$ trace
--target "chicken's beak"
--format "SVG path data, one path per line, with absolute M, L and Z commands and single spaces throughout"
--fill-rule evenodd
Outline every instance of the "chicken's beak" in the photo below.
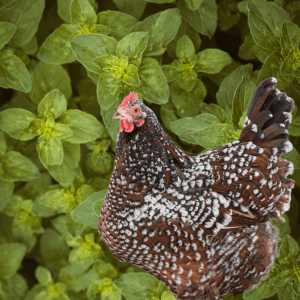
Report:
M 113 119 L 120 118 L 121 117 L 121 113 L 117 110 L 115 114 L 113 115 Z

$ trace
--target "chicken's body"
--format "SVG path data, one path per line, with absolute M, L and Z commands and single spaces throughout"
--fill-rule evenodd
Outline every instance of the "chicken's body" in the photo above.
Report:
M 126 130 L 119 133 L 116 148 L 115 167 L 100 216 L 99 225 L 99 233 L 114 255 L 120 260 L 125 260 L 145 270 L 167 285 L 177 299 L 218 299 L 230 293 L 250 289 L 268 274 L 277 253 L 277 239 L 276 230 L 268 221 L 270 217 L 284 220 L 279 216 L 289 209 L 290 197 L 293 181 L 285 177 L 292 172 L 292 164 L 280 158 L 279 155 L 291 150 L 291 144 L 287 140 L 287 132 L 291 119 L 290 113 L 294 107 L 293 100 L 274 89 L 276 79 L 268 79 L 258 86 L 251 101 L 244 127 L 239 140 L 199 155 L 184 152 L 174 145 L 162 128 L 153 112 L 138 100 L 133 99 L 129 105 L 137 104 L 144 114 L 137 119 L 134 129 L 124 121 Z

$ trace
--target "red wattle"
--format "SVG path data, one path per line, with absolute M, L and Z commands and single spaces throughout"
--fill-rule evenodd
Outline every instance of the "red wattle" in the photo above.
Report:
M 133 124 L 129 123 L 126 119 L 124 122 L 124 123 L 126 130 L 125 128 L 125 132 L 129 132 L 133 131 L 134 127 Z
M 124 125 L 123 120 L 120 119 L 120 131 L 123 131 L 124 129 Z

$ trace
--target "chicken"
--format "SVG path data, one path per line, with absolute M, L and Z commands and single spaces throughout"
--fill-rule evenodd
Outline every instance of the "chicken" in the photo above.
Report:
M 287 140 L 294 101 L 285 94 L 275 89 L 276 78 L 269 78 L 261 83 L 256 89 L 250 103 L 242 132 L 239 139 L 216 149 L 198 155 L 182 151 L 172 142 L 163 129 L 154 113 L 132 93 L 125 97 L 113 118 L 120 118 L 120 131 L 117 138 L 115 164 L 114 170 L 99 219 L 99 233 L 114 255 L 121 261 L 127 261 L 143 269 L 163 282 L 177 299 L 218 299 L 230 293 L 252 289 L 261 279 L 267 276 L 277 255 L 277 231 L 269 222 L 270 218 L 285 221 L 280 215 L 289 209 L 291 193 L 295 183 L 285 176 L 293 173 L 293 164 L 279 157 L 282 154 L 291 151 L 293 145 Z

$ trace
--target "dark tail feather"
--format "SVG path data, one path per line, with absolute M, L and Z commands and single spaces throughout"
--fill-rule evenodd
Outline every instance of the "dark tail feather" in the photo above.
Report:
M 277 148 L 278 155 L 288 152 L 292 150 L 292 144 L 287 140 L 288 136 L 288 130 L 292 118 L 291 113 L 295 107 L 294 100 L 278 90 L 274 88 L 277 82 L 275 78 L 271 77 L 259 84 L 252 97 L 248 110 L 243 129 L 239 140 L 243 142 L 251 141 L 263 148 Z

